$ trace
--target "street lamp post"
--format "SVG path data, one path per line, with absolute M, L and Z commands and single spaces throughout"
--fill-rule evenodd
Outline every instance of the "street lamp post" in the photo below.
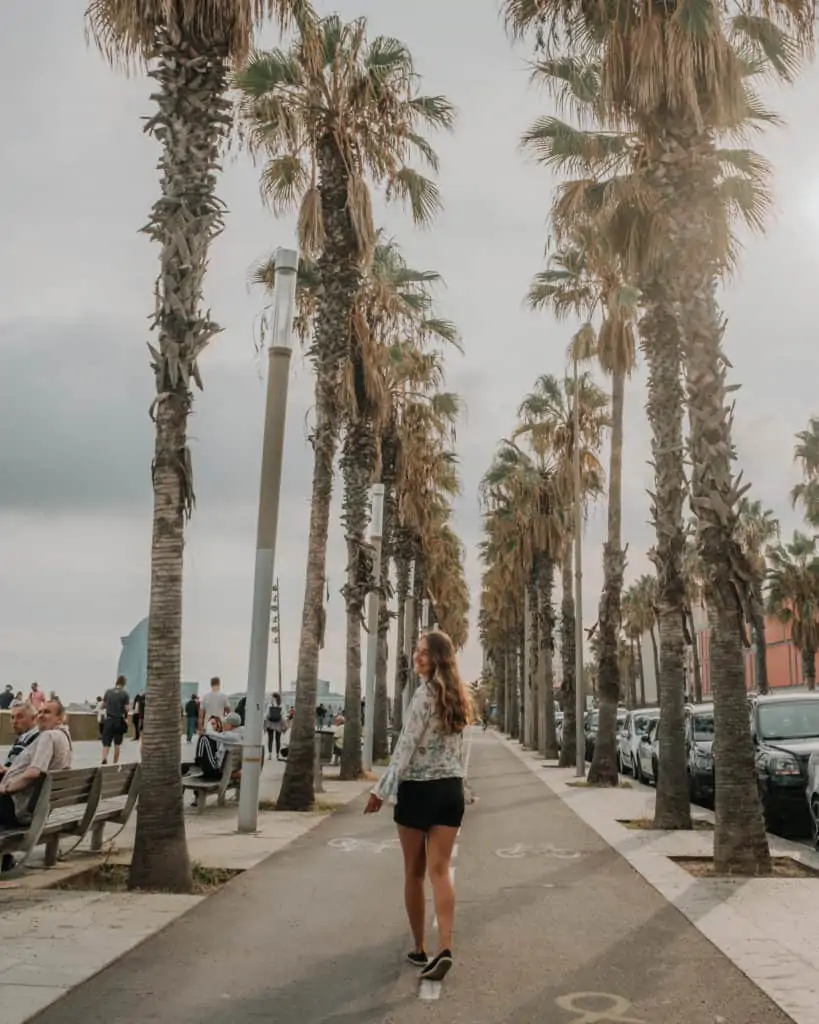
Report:
M 373 577 L 374 585 L 369 595 L 368 614 L 368 635 L 366 657 L 363 767 L 365 771 L 371 771 L 373 763 L 376 673 L 378 653 L 378 624 L 380 605 L 381 554 L 382 542 L 384 498 L 385 489 L 383 484 L 379 483 L 372 486 L 371 501 L 372 509 L 370 531 L 370 538 L 373 550 Z
M 282 690 L 282 649 L 281 626 L 280 612 L 281 610 L 279 584 L 278 577 L 273 587 L 273 601 L 271 607 L 271 611 L 274 617 L 271 629 L 274 644 L 277 646 L 277 688 L 280 695 Z
M 238 832 L 252 833 L 257 830 L 259 789 L 263 758 L 262 733 L 270 632 L 270 599 L 273 583 L 290 362 L 291 358 L 298 252 L 279 248 L 275 256 L 275 277 L 271 341 L 268 351 L 268 373 L 259 501 L 246 709 L 238 819 Z
M 582 529 L 580 435 L 578 361 L 575 354 L 574 363 L 573 429 L 574 511 L 575 597 L 575 679 L 576 701 L 576 775 L 579 779 L 585 776 L 585 741 L 584 722 L 585 712 L 583 666 L 582 570 Z
M 421 626 L 424 631 L 430 629 L 430 602 L 429 598 L 423 598 L 422 603 Z
M 415 618 L 415 564 L 413 560 L 411 567 L 408 592 L 405 605 L 404 653 L 407 671 L 406 681 L 402 698 L 402 722 L 405 722 L 410 700 L 415 689 L 415 679 L 413 663 L 413 637 Z

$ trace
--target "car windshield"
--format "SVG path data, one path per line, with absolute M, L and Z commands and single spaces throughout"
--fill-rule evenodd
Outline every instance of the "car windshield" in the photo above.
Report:
M 819 738 L 819 700 L 794 701 L 790 700 L 768 704 L 759 704 L 758 709 L 758 731 L 761 738 L 769 741 Z
M 712 713 L 696 715 L 693 718 L 693 737 L 696 742 L 711 742 L 714 738 L 714 718 Z
M 643 733 L 647 731 L 650 725 L 650 723 L 658 717 L 658 713 L 653 715 L 649 714 L 642 714 L 634 716 L 634 730 L 638 733 Z

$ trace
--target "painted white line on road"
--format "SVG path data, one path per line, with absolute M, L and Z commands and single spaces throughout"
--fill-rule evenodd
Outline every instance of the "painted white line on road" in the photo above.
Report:
M 419 987 L 419 998 L 428 1001 L 434 1001 L 439 999 L 441 994 L 441 982 L 422 980 Z

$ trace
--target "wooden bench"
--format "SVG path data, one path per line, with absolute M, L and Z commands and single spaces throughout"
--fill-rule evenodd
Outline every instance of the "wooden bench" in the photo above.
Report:
M 220 779 L 207 779 L 199 775 L 189 775 L 182 778 L 183 790 L 193 791 L 195 796 L 195 807 L 198 813 L 204 813 L 207 796 L 215 793 L 217 797 L 217 806 L 225 806 L 227 791 L 233 789 L 238 793 L 240 785 L 240 779 L 238 775 L 242 762 L 242 750 L 240 748 L 227 751 L 224 757 Z
M 85 769 L 69 769 L 51 772 L 43 777 L 33 797 L 32 816 L 29 825 L 0 831 L 0 853 L 12 852 L 24 855 L 14 867 L 15 873 L 21 868 L 34 848 L 45 844 L 45 865 L 51 868 L 60 857 L 60 841 L 69 836 L 75 842 L 63 856 L 75 849 L 92 829 L 92 849 L 100 849 L 105 823 L 114 823 L 124 827 L 134 808 L 138 796 L 140 771 L 138 763 L 119 766 L 102 766 Z

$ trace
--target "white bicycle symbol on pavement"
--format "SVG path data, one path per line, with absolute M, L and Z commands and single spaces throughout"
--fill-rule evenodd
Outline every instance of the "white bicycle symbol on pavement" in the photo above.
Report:
M 400 844 L 397 838 L 378 842 L 350 837 L 341 837 L 329 841 L 327 846 L 347 853 L 356 852 L 377 854 L 398 848 Z
M 580 852 L 557 848 L 548 844 L 538 844 L 532 845 L 519 843 L 507 848 L 500 848 L 495 851 L 496 855 L 503 859 L 518 859 L 528 856 L 550 856 L 557 859 L 570 860 L 578 859 L 582 856 Z
M 613 1024 L 645 1024 L 641 1019 L 624 1015 L 633 1007 L 630 1001 L 614 994 L 597 992 L 581 992 L 558 997 L 555 1001 L 560 1008 L 570 1013 L 579 1014 L 570 1024 L 601 1024 L 605 1022 Z M 587 1006 L 589 1002 L 598 1004 L 605 1000 L 608 1004 L 605 1008 L 592 1009 Z M 586 1006 L 577 1005 L 581 1000 Z

